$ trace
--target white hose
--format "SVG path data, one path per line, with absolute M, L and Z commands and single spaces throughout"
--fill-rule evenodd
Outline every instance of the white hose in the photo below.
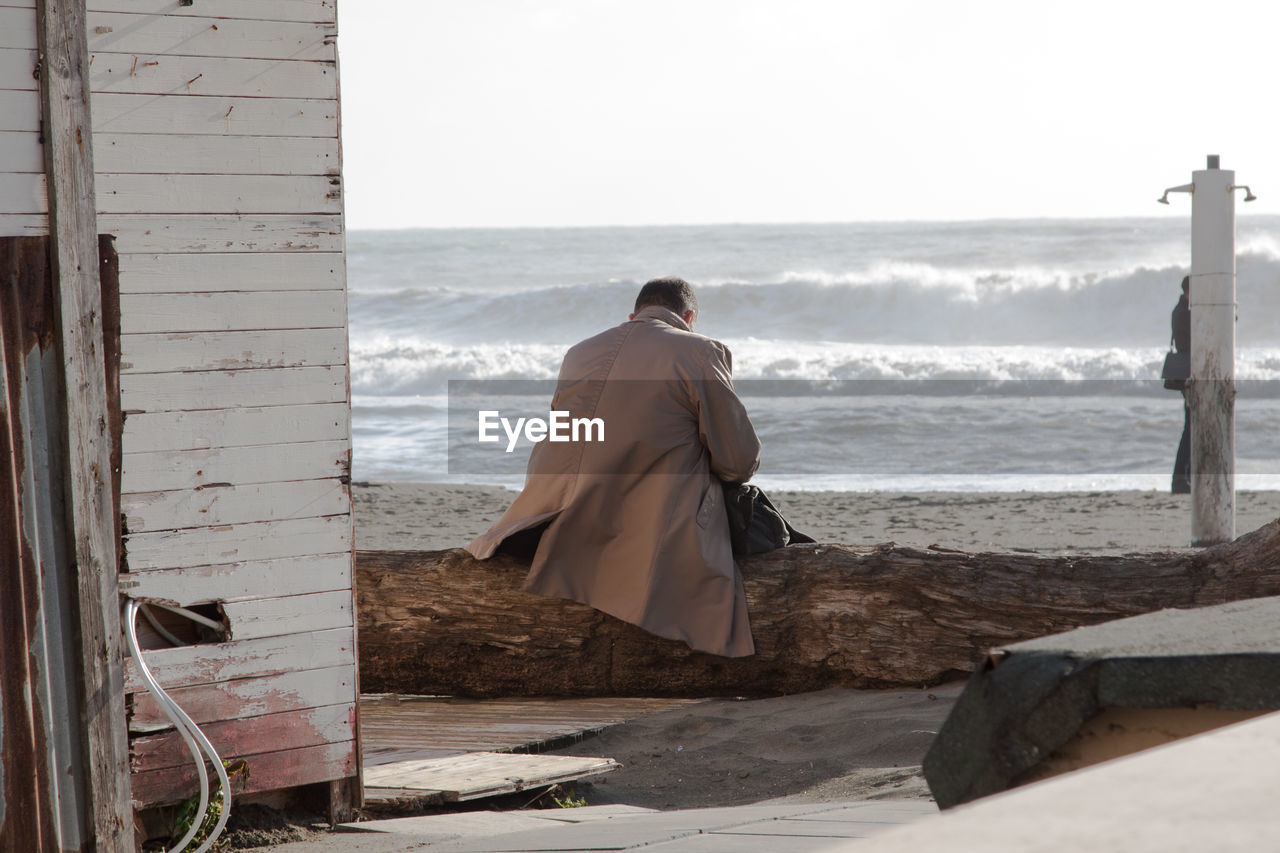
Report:
M 156 631 L 173 646 L 178 646 L 185 645 L 185 643 L 169 631 L 161 624 L 152 611 L 146 604 L 142 604 L 139 609 L 142 614 Z
M 221 636 L 226 631 L 226 626 L 222 623 L 204 616 L 199 613 L 189 609 L 157 602 L 151 602 L 152 605 L 165 609 L 171 612 L 179 614 L 189 619 L 205 626 L 216 632 Z
M 230 813 L 231 786 L 222 762 L 209 740 L 193 721 L 164 690 L 155 679 L 144 659 L 137 639 L 136 624 L 139 602 L 129 599 L 125 606 L 125 620 L 129 648 L 138 665 L 139 671 L 148 689 L 155 697 L 162 710 L 173 723 L 185 742 L 198 768 L 197 772 L 200 788 L 199 807 L 187 833 L 168 853 L 181 853 L 198 832 L 206 817 L 209 803 L 208 778 L 201 749 L 207 754 L 217 773 L 221 790 L 221 806 L 219 818 L 209 837 L 192 853 L 206 853 L 222 832 Z M 198 616 L 182 609 L 166 607 L 176 612 Z

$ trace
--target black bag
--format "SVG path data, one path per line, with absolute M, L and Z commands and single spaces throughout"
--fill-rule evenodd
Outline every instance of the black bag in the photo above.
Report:
M 1166 355 L 1161 374 L 1164 381 L 1164 388 L 1171 390 L 1184 390 L 1186 386 L 1186 381 L 1190 376 L 1190 351 L 1177 352 L 1171 349 Z
M 753 485 L 722 482 L 733 553 L 737 557 L 766 552 L 794 543 L 815 543 L 814 539 L 795 530 L 786 520 L 760 489 Z

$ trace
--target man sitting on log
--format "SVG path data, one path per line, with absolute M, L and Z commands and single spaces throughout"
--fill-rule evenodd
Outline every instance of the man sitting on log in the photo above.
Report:
M 731 353 L 722 343 L 692 332 L 698 306 L 692 287 L 680 278 L 654 279 L 643 286 L 628 321 L 571 347 L 563 361 L 551 409 L 571 417 L 603 420 L 603 440 L 541 441 L 534 445 L 523 490 L 496 525 L 466 547 L 477 559 L 486 559 L 500 549 L 533 556 L 525 591 L 581 602 L 660 636 L 685 642 L 693 649 L 731 657 L 754 654 L 742 581 L 733 560 L 721 482 L 745 482 L 757 471 L 761 445 L 731 382 Z

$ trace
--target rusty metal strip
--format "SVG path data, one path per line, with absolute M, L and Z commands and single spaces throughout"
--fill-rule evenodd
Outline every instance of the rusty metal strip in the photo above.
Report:
M 27 401 L 41 389 L 29 387 L 29 365 L 54 345 L 54 319 L 45 237 L 0 238 L 0 357 L 3 415 L 0 432 L 0 578 L 0 745 L 0 849 L 41 851 L 54 848 L 57 841 L 54 806 L 50 799 L 49 771 L 52 748 L 51 721 L 44 719 L 42 703 L 26 701 L 39 676 L 37 649 L 42 600 L 31 524 L 20 508 L 30 503 L 28 462 L 32 453 L 31 442 L 43 440 L 42 430 L 23 416 Z
M 76 645 L 77 597 L 68 541 L 63 486 L 66 475 L 63 382 L 56 334 L 57 316 L 46 237 L 0 238 L 0 850 L 59 851 L 90 849 L 95 841 L 87 831 L 84 744 L 77 710 L 85 704 L 77 675 L 80 652 Z M 104 327 L 113 330 L 106 336 L 106 382 L 116 404 L 111 426 L 114 458 L 119 459 L 118 352 L 118 282 L 110 237 L 102 241 Z

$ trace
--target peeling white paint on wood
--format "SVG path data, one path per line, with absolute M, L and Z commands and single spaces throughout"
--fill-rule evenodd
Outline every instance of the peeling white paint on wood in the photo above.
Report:
M 0 236 L 19 236 L 42 235 L 48 233 L 48 219 L 47 214 L 18 214 L 14 215 L 0 214 Z
M 171 94 L 163 98 L 152 95 L 101 92 L 92 94 L 91 107 L 96 131 L 115 133 L 162 133 L 176 128 L 187 134 L 241 135 L 262 136 L 337 137 L 337 100 L 327 99 L 265 98 L 259 97 L 208 97 Z M 35 130 L 33 126 L 11 128 L 21 130 Z
M 316 479 L 348 475 L 350 463 L 350 442 L 345 440 L 265 444 L 204 450 L 149 451 L 129 452 L 132 446 L 129 423 L 134 418 L 128 418 L 125 429 L 123 487 L 126 491 L 137 492 L 192 488 L 219 482 L 234 482 L 238 484 Z M 278 435 L 262 435 L 262 440 L 282 442 L 286 437 Z
M 12 0 L 5 0 L 0 6 L 0 48 L 24 48 L 35 49 L 37 42 L 37 19 L 34 3 L 19 3 Z M 7 88 L 7 83 L 0 77 L 0 82 Z
M 233 720 L 292 710 L 356 702 L 356 666 L 350 664 L 336 667 L 233 680 L 217 684 L 178 688 L 169 691 L 173 699 L 199 724 L 216 720 Z M 172 729 L 172 724 L 159 708 L 152 696 L 144 691 L 132 694 L 130 698 L 130 729 L 136 733 Z
M 203 0 L 200 6 L 188 7 L 197 14 L 183 16 L 171 15 L 142 15 L 92 11 L 88 16 L 88 46 L 92 53 L 166 54 L 193 57 L 236 57 L 241 58 L 333 61 L 336 57 L 337 26 L 331 23 L 251 21 L 206 17 L 211 7 Z
M 348 627 L 306 634 L 144 651 L 149 668 L 164 688 L 223 682 L 235 679 L 337 667 L 349 664 L 354 660 L 354 631 Z M 125 658 L 125 689 L 129 694 L 145 690 L 133 658 Z
M 345 403 L 268 407 L 240 407 L 194 412 L 133 413 L 127 420 L 125 447 L 145 448 L 148 453 L 252 446 L 274 441 L 294 445 L 310 442 L 331 442 L 347 439 L 349 412 Z M 129 468 L 137 461 L 131 458 Z
M 195 208 L 215 214 L 291 213 L 336 214 L 341 212 L 341 180 L 335 176 L 258 176 L 115 174 L 98 174 L 96 199 L 99 214 L 125 214 L 188 213 Z M 47 210 L 45 180 L 42 174 L 7 174 L 0 171 L 0 213 L 41 213 Z
M 243 758 L 252 770 L 244 788 L 237 787 L 237 794 L 254 792 L 347 778 L 358 773 L 358 757 L 353 740 L 337 743 L 287 750 L 248 754 L 232 752 L 227 758 Z M 135 807 L 180 802 L 195 794 L 197 786 L 193 764 L 189 763 L 181 766 L 134 774 L 132 778 L 132 794 Z M 269 744 L 259 743 L 255 747 L 262 748 Z
M 36 91 L 37 81 L 33 73 L 37 63 L 37 54 L 33 42 L 29 45 L 24 45 L 20 49 L 0 47 L 0 88 L 21 91 Z
M 219 755 L 235 755 L 269 746 L 279 750 L 297 749 L 320 743 L 339 743 L 351 740 L 353 709 L 350 705 L 331 705 L 226 721 L 215 721 L 201 727 Z M 130 744 L 130 768 L 135 773 L 190 764 L 190 756 L 180 735 L 173 731 L 134 738 Z
M 39 133 L 27 131 L 0 131 L 0 167 L 4 172 L 24 174 L 43 174 L 43 152 L 39 142 Z
M 149 16 L 153 15 L 190 16 L 270 21 L 292 21 L 333 23 L 337 20 L 335 0 L 200 0 L 199 5 L 182 6 L 175 0 L 92 0 L 87 8 L 91 19 L 96 12 L 123 12 Z
M 156 531 L 337 515 L 351 513 L 351 502 L 344 485 L 337 479 L 295 482 L 217 486 L 196 490 L 132 493 L 122 495 L 122 508 L 130 534 Z
M 201 0 L 189 7 L 172 0 L 93 0 L 88 16 L 98 231 L 115 235 L 122 269 L 122 401 L 126 410 L 122 507 L 127 528 L 125 592 L 188 604 L 218 602 L 232 625 L 230 642 L 148 652 L 161 680 L 197 703 L 194 714 L 227 741 L 230 756 L 251 754 L 255 791 L 350 777 L 360 765 L 355 743 L 356 670 L 351 556 L 350 427 L 335 10 L 333 0 Z M 48 219 L 35 65 L 36 19 L 33 1 L 0 0 L 0 234 L 48 233 Z M 179 766 L 170 734 L 134 742 L 134 797 L 148 805 L 180 797 L 192 771 Z M 163 726 L 148 695 L 131 697 L 134 731 Z M 130 691 L 139 685 L 130 660 Z
M 350 550 L 352 546 L 351 516 L 324 517 L 134 534 L 126 536 L 127 567 L 133 572 L 235 562 L 306 556 L 321 548 Z
M 164 571 L 128 573 L 121 576 L 121 586 L 131 597 L 160 599 L 183 606 L 221 601 L 258 598 L 268 589 L 272 595 L 283 596 L 303 595 L 320 592 L 351 591 L 352 573 L 350 562 L 342 553 L 330 554 L 218 565 L 178 568 Z
M 171 174 L 290 175 L 327 175 L 339 171 L 338 143 L 337 138 L 256 136 L 215 136 L 188 134 L 94 133 L 95 163 L 101 180 L 117 174 Z M 29 143 L 39 150 L 35 134 L 29 134 Z
M 170 371 L 222 370 L 346 364 L 346 332 L 343 327 L 324 329 L 313 329 L 218 332 L 186 332 L 162 334 L 132 334 L 123 341 L 124 353 L 121 368 L 122 373 L 144 373 Z
M 348 399 L 346 369 L 339 367 L 291 368 L 181 373 L 123 374 L 120 379 L 122 408 L 126 411 L 181 411 L 230 408 L 238 405 L 267 406 L 343 402 Z
M 90 77 L 93 92 L 267 98 L 335 99 L 337 92 L 337 72 L 335 63 L 299 61 L 177 56 L 125 53 L 98 53 L 91 56 Z
M 120 254 L 121 294 L 198 292 L 202 293 L 307 290 L 330 290 L 345 291 L 345 259 L 340 252 L 300 252 L 296 253 L 186 254 L 166 254 L 156 255 Z
M 335 176 L 277 176 L 177 175 L 99 174 L 97 194 L 98 213 L 188 213 L 194 209 L 213 214 L 292 213 L 315 214 L 336 214 L 341 212 L 342 180 Z
M 288 215 L 108 214 L 98 217 L 100 232 L 117 235 L 117 250 L 136 254 L 165 253 L 321 252 L 342 252 L 341 216 L 337 215 L 292 214 Z M 6 218 L 0 214 L 0 224 Z
M 0 172 L 0 214 L 41 214 L 47 212 L 46 180 L 42 174 Z
M 296 291 L 121 295 L 122 331 L 122 360 L 130 361 L 129 348 L 146 342 L 132 340 L 130 336 L 149 333 L 215 332 L 344 328 L 346 315 L 345 292 L 338 290 L 310 291 Z
M 233 640 L 244 640 L 275 636 L 282 636 L 354 625 L 352 590 L 345 590 L 287 597 L 265 598 L 225 603 L 224 608 Z
M 11 90 L 0 88 L 0 131 L 21 131 L 38 132 L 40 121 L 40 108 L 38 95 L 34 88 L 27 90 Z

